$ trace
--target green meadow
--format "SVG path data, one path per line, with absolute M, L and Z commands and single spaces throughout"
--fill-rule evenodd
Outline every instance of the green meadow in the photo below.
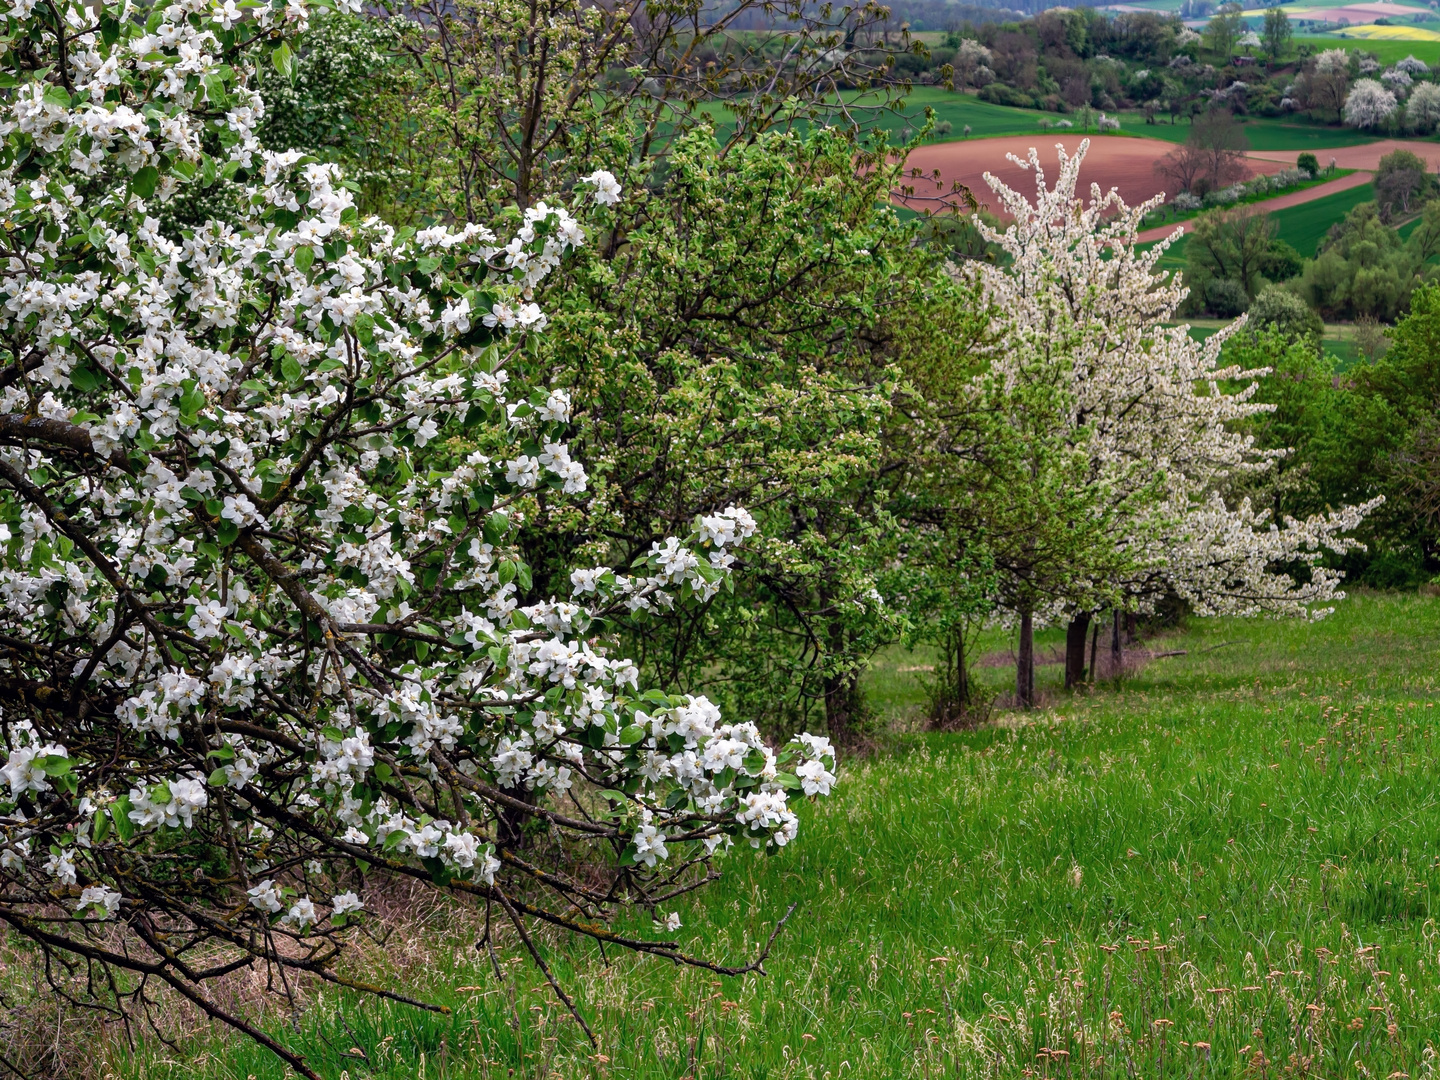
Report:
M 1291 244 L 1303 257 L 1314 257 L 1317 247 L 1332 225 L 1341 220 L 1355 205 L 1373 200 L 1375 196 L 1373 184 L 1364 184 L 1338 193 L 1274 212 L 1270 215 L 1277 225 L 1277 238 Z M 1185 253 L 1190 235 L 1188 231 L 1171 245 L 1160 261 L 1160 267 L 1169 270 L 1183 270 L 1185 266 Z
M 1377 141 L 1376 136 L 1354 129 L 1334 125 L 1304 124 L 1272 118 L 1248 117 L 1241 119 L 1241 126 L 1251 149 L 1267 151 L 1300 151 L 1361 145 Z M 1123 113 L 1122 118 L 1123 130 L 1131 134 L 1178 143 L 1184 142 L 1189 136 L 1189 123 L 1183 119 L 1171 125 L 1168 117 L 1157 115 L 1155 124 L 1147 124 L 1141 113 Z
M 1292 40 L 1297 47 L 1302 44 L 1309 45 L 1314 52 L 1336 48 L 1365 51 L 1375 55 L 1381 64 L 1390 65 L 1412 55 L 1433 67 L 1440 65 L 1440 42 L 1346 37 L 1341 31 L 1316 35 L 1296 35 Z
M 1374 184 L 1365 184 L 1322 198 L 1274 212 L 1271 216 L 1277 224 L 1277 237 L 1291 244 L 1304 257 L 1313 257 L 1319 243 L 1332 225 L 1341 220 L 1355 205 L 1375 199 Z
M 1440 723 L 1436 711 L 1440 599 L 1362 593 L 1318 623 L 1202 619 L 1146 642 L 1128 679 L 1066 695 L 1056 663 L 1039 668 L 1046 707 L 1030 715 L 1000 712 L 976 731 L 938 734 L 919 730 L 928 655 L 895 649 L 880 656 L 869 680 L 873 699 L 896 731 L 844 767 L 836 795 L 805 807 L 799 841 L 772 858 L 734 851 L 719 882 L 677 901 L 685 947 L 717 962 L 751 958 L 792 905 L 762 977 L 729 978 L 541 938 L 543 952 L 597 1035 L 592 1048 L 510 937 L 498 941 L 499 980 L 479 940 L 481 913 L 396 900 L 385 963 L 418 995 L 453 1010 L 443 1015 L 312 991 L 307 1012 L 269 1022 L 328 1076 L 397 1078 L 681 1078 L 1074 1076 L 1078 1077 L 1423 1076 L 1440 1037 L 1440 893 Z M 278 1080 L 284 1073 L 266 1054 L 197 1026 L 135 1058 L 117 1040 L 100 1044 L 115 1078 Z M 1009 683 L 1006 636 L 990 634 L 979 679 L 997 694 Z M 1042 656 L 1060 644 L 1053 631 L 1038 640 Z M 378 947 L 357 967 L 380 964 Z

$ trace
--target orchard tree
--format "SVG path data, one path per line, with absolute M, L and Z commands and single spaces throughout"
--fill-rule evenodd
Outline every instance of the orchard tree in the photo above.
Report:
M 1349 126 L 1367 129 L 1377 128 L 1387 123 L 1396 110 L 1397 102 L 1396 95 L 1374 79 L 1358 79 L 1345 99 L 1343 110 L 1343 120 Z
M 1406 102 L 1405 111 L 1406 124 L 1412 130 L 1422 132 L 1432 132 L 1440 121 L 1440 85 L 1430 82 L 1422 82 L 1414 88 Z
M 1242 5 L 1231 0 L 1221 5 L 1206 27 L 1206 36 L 1208 47 L 1218 55 L 1223 63 L 1228 63 L 1241 36 L 1246 31 Z
M 56 961 L 88 970 L 78 1001 L 116 1012 L 150 1012 L 162 987 L 263 1043 L 302 1076 L 317 1076 L 302 1058 L 207 991 L 207 981 L 253 965 L 409 1001 L 398 989 L 357 985 L 339 964 L 375 874 L 415 879 L 486 904 L 539 960 L 535 923 L 722 972 L 743 972 L 686 956 L 675 942 L 617 935 L 602 919 L 618 903 L 661 904 L 704 880 L 709 859 L 734 842 L 775 849 L 797 834 L 789 793 L 826 794 L 835 780 L 828 742 L 806 735 L 774 751 L 751 723 L 726 720 L 706 698 L 640 689 L 636 665 L 609 646 L 615 625 L 645 612 L 708 602 L 727 586 L 735 551 L 756 531 L 745 509 L 716 504 L 621 568 L 576 564 L 559 592 L 536 597 L 516 536 L 542 503 L 582 497 L 590 479 L 566 443 L 577 404 L 536 359 L 547 319 L 532 293 L 568 257 L 612 226 L 623 185 L 604 169 L 496 224 L 397 230 L 359 212 L 335 165 L 256 145 L 265 102 L 250 88 L 254 64 L 291 65 L 286 36 L 306 23 L 306 7 L 187 0 L 161 7 L 30 4 L 12 11 L 3 56 L 8 90 L 0 178 L 6 251 L 0 388 L 0 921 Z M 168 233 L 155 216 L 191 184 L 220 177 L 243 189 L 243 217 Z
M 1283 451 L 1260 451 L 1236 426 L 1270 406 L 1252 402 L 1259 373 L 1221 364 L 1221 347 L 1239 323 L 1200 344 L 1172 322 L 1186 291 L 1177 279 L 1156 269 L 1168 241 L 1145 253 L 1136 246 L 1141 223 L 1158 199 L 1133 208 L 1093 184 L 1088 204 L 1074 195 L 1087 143 L 1072 159 L 1060 148 L 1060 174 L 1053 188 L 1047 187 L 1036 150 L 1022 164 L 1037 174 L 1034 204 L 992 176 L 986 178 L 1013 223 L 1003 232 L 979 226 L 1010 258 L 1005 265 L 972 264 L 964 270 L 981 284 L 1002 323 L 976 394 L 997 380 L 1007 387 L 1035 386 L 1068 434 L 1065 451 L 1087 458 L 1076 474 L 1095 486 L 1069 574 L 1058 573 L 1046 583 L 1047 617 L 1069 620 L 1067 682 L 1083 670 L 1084 627 L 1101 606 L 1144 611 L 1172 592 L 1204 613 L 1322 615 L 1338 596 L 1339 573 L 1322 564 L 1324 552 L 1343 552 L 1357 545 L 1342 535 L 1356 526 L 1372 504 L 1275 524 L 1243 498 L 1231 506 L 1224 498 L 1231 480 L 1268 469 Z M 1027 613 L 1040 610 L 1022 573 L 1012 587 L 1022 632 L 1021 657 L 1029 653 Z M 1016 436 L 1038 447 L 1054 444 L 1058 436 L 1041 423 L 1035 433 Z M 1081 521 L 1079 507 L 1065 511 L 1066 521 Z M 1303 568 L 1294 576 L 1273 569 L 1285 565 Z M 1048 363 L 1037 369 L 1030 358 L 1043 353 Z
M 1288 15 L 1282 7 L 1271 7 L 1266 10 L 1261 35 L 1266 53 L 1272 61 L 1279 60 L 1288 49 L 1292 34 L 1292 30 Z
M 1341 118 L 1349 89 L 1349 56 L 1342 48 L 1321 51 L 1294 83 L 1294 98 L 1300 107 L 1313 113 Z

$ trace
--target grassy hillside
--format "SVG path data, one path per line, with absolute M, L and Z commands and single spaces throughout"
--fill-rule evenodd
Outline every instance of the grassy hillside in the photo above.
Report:
M 948 121 L 952 125 L 949 134 L 936 134 L 933 141 L 950 141 L 965 138 L 963 131 L 968 124 L 972 130 L 968 138 L 982 138 L 1007 135 L 1042 133 L 1047 130 L 1040 125 L 1053 123 L 1066 118 L 1053 113 L 994 105 L 979 100 L 973 95 L 948 91 L 942 88 L 921 86 L 914 89 L 898 111 L 873 107 L 881 99 L 876 95 L 868 95 L 862 99 L 864 107 L 855 110 L 854 114 L 863 127 L 884 129 L 897 139 L 906 128 L 917 131 L 923 126 L 927 106 L 935 111 L 937 123 Z M 713 118 L 718 132 L 724 138 L 733 128 L 733 120 L 729 111 L 721 101 L 702 105 L 702 110 Z
M 591 1050 L 508 940 L 498 957 L 510 977 L 498 983 L 475 944 L 479 925 L 454 913 L 412 910 L 406 933 L 425 927 L 424 944 L 398 933 L 386 948 L 415 991 L 454 1007 L 449 1017 L 326 995 L 291 1026 L 277 1015 L 271 1027 L 307 1050 L 327 1075 L 361 1077 L 773 1078 L 1047 1076 L 1418 1076 L 1440 1030 L 1440 944 L 1430 919 L 1440 910 L 1440 754 L 1435 707 L 1440 601 L 1410 596 L 1358 596 L 1320 624 L 1201 620 L 1150 648 L 1180 654 L 1153 660 L 1121 688 L 1062 698 L 1054 663 L 1039 669 L 1053 707 L 965 734 L 914 735 L 846 768 L 838 795 L 804 810 L 799 843 L 770 859 L 737 852 L 716 885 L 678 901 L 686 946 L 714 959 L 750 956 L 791 903 L 798 906 L 762 977 L 737 981 L 562 944 L 546 945 L 560 979 L 575 991 L 601 1042 Z M 171 1049 L 151 1042 L 134 1058 L 112 1044 L 102 1053 L 117 1078 L 277 1080 L 283 1073 L 262 1055 L 194 1029 Z M 872 683 L 891 713 L 912 714 L 921 696 L 914 670 L 928 658 L 899 651 L 882 657 Z M 983 667 L 982 680 L 998 689 L 1011 677 L 1004 667 Z

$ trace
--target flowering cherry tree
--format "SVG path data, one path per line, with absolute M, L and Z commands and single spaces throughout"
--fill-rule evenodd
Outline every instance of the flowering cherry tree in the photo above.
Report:
M 640 689 L 636 664 L 606 649 L 605 628 L 616 620 L 715 596 L 755 523 L 742 508 L 718 506 L 626 568 L 576 567 L 569 597 L 535 598 L 513 539 L 534 500 L 583 494 L 587 471 L 566 449 L 572 402 L 535 367 L 533 343 L 547 322 L 531 290 L 586 238 L 583 215 L 604 219 L 623 194 L 613 175 L 597 171 L 559 203 L 536 202 L 502 228 L 399 230 L 360 216 L 337 169 L 293 153 L 262 152 L 253 135 L 265 104 L 248 86 L 258 62 L 290 67 L 285 35 L 307 21 L 303 3 L 41 4 L 20 0 L 7 14 L 1 194 L 6 262 L 0 300 L 0 920 L 41 947 L 110 972 L 90 982 L 110 1007 L 144 1004 L 160 983 L 262 1042 L 304 1076 L 315 1076 L 301 1058 L 213 1000 L 205 981 L 259 962 L 354 987 L 337 966 L 349 928 L 364 917 L 367 876 L 377 870 L 425 880 L 492 905 L 535 955 L 530 920 L 723 972 L 742 972 L 686 957 L 674 941 L 621 937 L 595 918 L 617 902 L 655 906 L 705 880 L 707 860 L 737 840 L 759 849 L 786 845 L 797 833 L 790 793 L 828 794 L 835 780 L 830 744 L 807 734 L 775 751 L 750 723 L 726 721 L 706 699 Z M 243 188 L 246 216 L 176 233 L 158 224 L 159 209 L 189 184 L 224 180 Z M 536 855 L 532 824 L 609 877 L 568 874 L 566 862 Z
M 1012 225 L 1001 231 L 980 223 L 982 233 L 1010 256 L 1008 265 L 973 264 L 969 270 L 1002 319 L 991 359 L 992 373 L 1012 385 L 1036 377 L 1027 359 L 1046 347 L 1053 361 L 1041 370 L 1047 384 L 1056 383 L 1068 410 L 1069 451 L 1083 451 L 1098 501 L 1084 521 L 1106 523 L 1098 542 L 1123 557 L 1097 576 L 1093 554 L 1076 558 L 1075 573 L 1055 580 L 1046 599 L 1049 617 L 1072 618 L 1111 604 L 1142 610 L 1172 590 L 1202 614 L 1323 616 L 1339 596 L 1340 572 L 1322 564 L 1323 555 L 1359 546 L 1345 534 L 1356 527 L 1374 503 L 1278 524 L 1246 499 L 1227 503 L 1228 484 L 1272 467 L 1284 451 L 1262 451 L 1239 429 L 1242 420 L 1273 407 L 1255 402 L 1256 378 L 1266 372 L 1221 364 L 1220 349 L 1242 320 L 1199 343 L 1182 326 L 1170 325 L 1187 293 L 1180 280 L 1157 269 L 1171 238 L 1148 251 L 1137 250 L 1137 237 L 1146 212 L 1163 202 L 1163 195 L 1135 207 L 1093 184 L 1088 204 L 1075 197 L 1087 143 L 1072 158 L 1061 147 L 1059 177 L 1049 188 L 1035 150 L 1020 164 L 1036 172 L 1034 203 L 987 174 Z M 1304 573 L 1276 572 L 1276 566 L 1302 566 Z
M 1357 81 L 1344 102 L 1343 113 L 1344 122 L 1350 126 L 1369 129 L 1378 127 L 1386 123 L 1397 110 L 1397 95 L 1380 82 L 1372 79 L 1363 78 Z

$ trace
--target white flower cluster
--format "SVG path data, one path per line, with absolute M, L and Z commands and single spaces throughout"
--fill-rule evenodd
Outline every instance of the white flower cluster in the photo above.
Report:
M 63 745 L 41 742 L 30 722 L 23 720 L 11 725 L 6 761 L 0 768 L 0 778 L 8 784 L 11 801 L 28 792 L 46 792 L 51 790 L 50 772 L 46 766 L 51 762 L 68 762 L 68 752 Z

